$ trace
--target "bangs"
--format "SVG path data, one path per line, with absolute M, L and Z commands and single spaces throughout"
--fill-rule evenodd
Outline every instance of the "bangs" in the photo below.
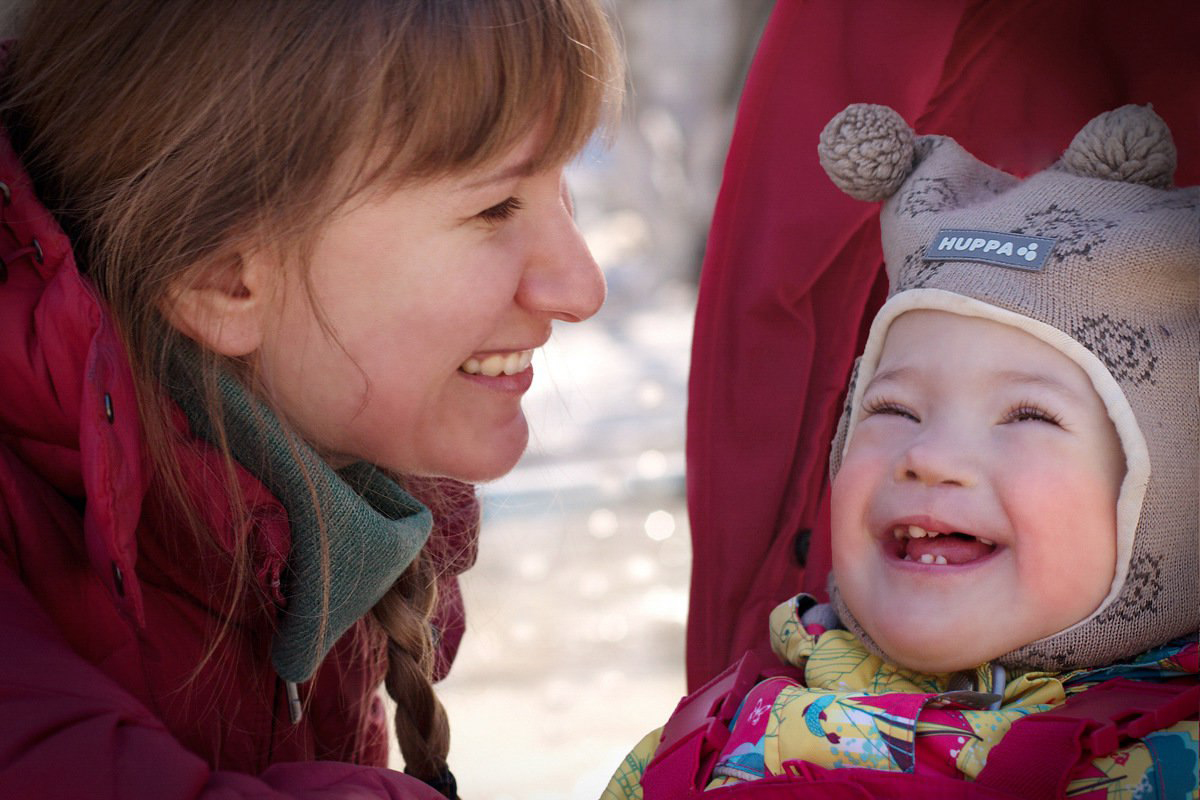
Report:
M 483 165 L 499 157 L 540 124 L 546 127 L 547 137 L 535 155 L 534 168 L 564 162 L 580 151 L 597 128 L 610 129 L 617 118 L 624 77 L 608 21 L 595 5 L 574 0 L 509 0 L 505 2 L 452 2 L 429 0 L 409 6 L 410 23 L 396 27 L 407 34 L 387 43 L 380 52 L 389 62 L 372 93 L 378 99 L 374 111 L 361 120 L 369 134 L 375 177 L 397 182 L 438 176 Z
M 379 179 L 393 185 L 478 168 L 499 158 L 539 125 L 546 133 L 532 167 L 564 162 L 580 151 L 597 128 L 611 127 L 618 115 L 625 74 L 602 0 L 154 0 L 125 0 L 120 14 L 97 1 L 78 8 L 78 0 L 40 0 L 26 24 L 41 34 L 17 39 L 8 84 L 3 116 L 45 200 L 70 232 L 87 267 L 110 303 L 126 292 L 130 314 L 152 307 L 176 274 L 203 270 L 246 242 L 302 261 L 331 213 Z

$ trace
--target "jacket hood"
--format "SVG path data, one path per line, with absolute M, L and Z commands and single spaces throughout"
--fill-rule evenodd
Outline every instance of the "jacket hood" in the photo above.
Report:
M 70 242 L 48 210 L 37 200 L 32 183 L 5 135 L 0 140 L 0 258 L 5 266 L 0 280 L 0 373 L 21 388 L 0 409 L 0 423 L 7 445 L 65 496 L 82 501 L 86 553 L 122 609 L 142 620 L 141 594 L 133 573 L 136 556 L 136 531 L 148 482 L 132 376 L 119 338 L 93 289 L 79 273 Z

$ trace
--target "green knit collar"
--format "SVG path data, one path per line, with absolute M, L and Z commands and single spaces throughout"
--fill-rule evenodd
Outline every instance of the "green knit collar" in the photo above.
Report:
M 217 379 L 227 436 L 235 459 L 274 493 L 288 512 L 291 531 L 291 548 L 282 586 L 288 607 L 282 610 L 272 645 L 272 663 L 282 679 L 296 684 L 309 680 L 335 641 L 382 597 L 425 544 L 433 525 L 429 510 L 374 466 L 360 461 L 335 472 L 315 451 L 285 431 L 277 417 L 230 375 L 223 371 Z M 215 437 L 195 380 L 195 359 L 186 357 L 175 362 L 170 392 L 187 416 L 194 432 L 211 441 Z M 322 562 L 328 562 L 328 603 L 324 598 Z M 322 557 L 321 521 L 327 533 L 328 559 Z

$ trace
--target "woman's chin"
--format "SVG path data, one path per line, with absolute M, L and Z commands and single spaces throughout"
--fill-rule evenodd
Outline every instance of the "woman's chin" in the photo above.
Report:
M 526 450 L 529 437 L 529 431 L 523 413 L 502 429 L 494 429 L 473 436 L 447 453 L 429 472 L 469 483 L 484 483 L 501 478 L 514 468 Z

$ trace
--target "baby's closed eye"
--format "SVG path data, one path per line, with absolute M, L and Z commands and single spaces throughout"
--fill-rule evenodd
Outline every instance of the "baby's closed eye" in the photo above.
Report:
M 1019 403 L 1008 410 L 1002 419 L 1003 423 L 1028 422 L 1040 422 L 1050 424 L 1061 428 L 1061 416 L 1031 403 Z
M 901 403 L 886 398 L 877 398 L 864 401 L 863 408 L 864 416 L 875 416 L 880 415 L 901 417 L 916 422 L 921 422 L 920 418 L 913 410 Z

